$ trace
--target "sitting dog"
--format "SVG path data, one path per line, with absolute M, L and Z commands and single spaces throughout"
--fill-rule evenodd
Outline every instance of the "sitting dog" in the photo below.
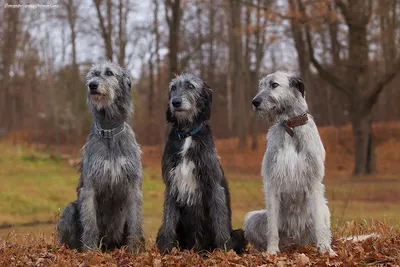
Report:
M 166 185 L 165 193 L 163 221 L 157 236 L 156 243 L 161 253 L 170 252 L 172 248 L 177 246 L 181 249 L 192 249 L 196 251 L 220 249 L 228 250 L 232 249 L 239 253 L 243 251 L 246 245 L 243 230 L 232 230 L 231 219 L 230 197 L 227 180 L 221 167 L 214 143 L 209 121 L 212 98 L 212 89 L 200 79 L 190 74 L 184 74 L 173 79 L 169 87 L 169 105 L 166 113 L 167 121 L 172 125 L 162 159 L 162 172 L 163 180 Z
M 262 165 L 262 172 L 266 202 L 266 210 L 254 211 L 247 214 L 245 220 L 245 237 L 257 249 L 266 250 L 273 255 L 280 251 L 278 246 L 293 241 L 299 244 L 311 244 L 316 242 L 320 253 L 328 252 L 331 256 L 337 255 L 331 248 L 330 214 L 324 194 L 324 187 L 323 183 L 325 151 L 315 123 L 312 117 L 308 112 L 308 107 L 305 98 L 305 87 L 301 79 L 287 72 L 278 71 L 265 77 L 260 81 L 258 94 L 254 98 L 252 103 L 256 111 L 263 117 L 275 124 L 269 129 L 267 137 L 268 143 Z
M 126 245 L 131 251 L 136 252 L 144 246 L 144 241 L 142 225 L 142 173 L 140 148 L 136 141 L 134 132 L 126 122 L 133 109 L 131 102 L 131 85 L 129 72 L 117 65 L 110 62 L 107 62 L 93 66 L 86 76 L 88 100 L 94 119 L 92 130 L 84 147 L 80 170 L 81 175 L 77 189 L 78 199 L 66 206 L 57 225 L 60 243 L 66 245 L 72 249 L 84 250 L 98 248 L 109 249 L 118 248 Z

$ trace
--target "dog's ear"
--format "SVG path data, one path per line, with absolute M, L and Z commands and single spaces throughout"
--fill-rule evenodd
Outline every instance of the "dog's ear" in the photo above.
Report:
M 174 116 L 173 115 L 170 109 L 169 103 L 167 108 L 166 115 L 166 119 L 168 123 L 170 123 L 174 124 L 178 121 L 176 121 L 176 117 Z
M 201 94 L 202 101 L 199 101 L 198 104 L 199 113 L 198 118 L 201 121 L 206 121 L 210 119 L 211 114 L 212 94 L 212 90 L 210 86 L 204 82 L 203 81 L 203 86 Z
M 212 100 L 212 90 L 211 88 L 207 83 L 203 82 L 203 86 L 205 91 L 206 91 L 206 96 L 209 103 L 211 106 Z
M 127 77 L 126 80 L 128 87 L 131 88 L 132 84 L 131 86 L 131 81 L 130 77 Z
M 129 92 L 130 90 L 131 92 L 131 76 L 128 70 L 124 69 L 123 68 L 122 75 L 122 76 L 120 80 L 119 79 L 120 87 L 123 88 L 127 88 Z
M 304 99 L 305 95 L 305 85 L 303 81 L 300 77 L 292 77 L 289 79 L 289 83 L 290 87 L 296 88 L 299 91 L 303 97 Z
M 129 72 L 127 71 L 125 75 L 124 79 L 130 91 L 131 87 L 131 76 Z

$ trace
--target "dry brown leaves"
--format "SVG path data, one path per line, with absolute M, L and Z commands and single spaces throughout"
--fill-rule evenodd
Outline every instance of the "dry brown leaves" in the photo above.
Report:
M 275 256 L 249 248 L 244 254 L 238 255 L 232 251 L 228 252 L 218 251 L 200 254 L 192 251 L 179 251 L 175 249 L 169 255 L 161 255 L 153 246 L 143 253 L 134 255 L 124 249 L 117 250 L 107 253 L 92 251 L 81 253 L 51 244 L 46 243 L 43 238 L 25 237 L 19 240 L 14 236 L 0 245 L 0 266 L 116 266 L 153 266 L 157 267 L 168 266 L 295 266 L 355 266 L 359 265 L 388 266 L 400 266 L 400 230 L 383 223 L 378 222 L 371 226 L 362 226 L 353 224 L 342 229 L 335 230 L 335 236 L 340 232 L 348 234 L 352 232 L 357 234 L 372 231 L 380 234 L 379 238 L 371 238 L 361 242 L 346 241 L 342 237 L 336 236 L 333 243 L 333 248 L 339 256 L 330 259 L 327 255 L 320 255 L 313 246 L 303 247 L 295 245 L 289 245 L 283 248 L 281 253 Z

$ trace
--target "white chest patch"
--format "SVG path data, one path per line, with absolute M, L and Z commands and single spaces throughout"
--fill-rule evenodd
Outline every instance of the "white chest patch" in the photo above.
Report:
M 188 205 L 193 205 L 198 197 L 196 194 L 196 190 L 198 186 L 194 174 L 195 164 L 187 159 L 186 154 L 192 144 L 192 137 L 186 137 L 184 144 L 180 153 L 182 157 L 182 161 L 173 169 L 172 169 L 170 173 L 172 180 L 173 186 L 173 190 L 177 191 L 178 197 L 178 201 L 185 203 Z
M 124 174 L 123 169 L 126 168 L 127 163 L 128 165 L 128 160 L 124 157 L 116 157 L 118 158 L 103 161 L 103 172 L 106 173 L 110 174 L 111 178 L 111 183 L 118 183 L 121 178 Z

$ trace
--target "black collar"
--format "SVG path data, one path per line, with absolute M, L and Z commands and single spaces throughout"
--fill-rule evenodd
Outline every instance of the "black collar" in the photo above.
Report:
M 94 130 L 97 135 L 102 138 L 109 139 L 110 139 L 124 131 L 126 127 L 126 123 L 124 123 L 120 125 L 115 128 L 111 129 L 102 129 L 95 121 L 94 126 Z
M 181 140 L 193 135 L 199 132 L 202 128 L 204 124 L 204 122 L 202 122 L 198 127 L 192 130 L 187 132 L 183 132 L 177 131 L 175 129 L 175 133 L 178 137 L 180 141 Z

